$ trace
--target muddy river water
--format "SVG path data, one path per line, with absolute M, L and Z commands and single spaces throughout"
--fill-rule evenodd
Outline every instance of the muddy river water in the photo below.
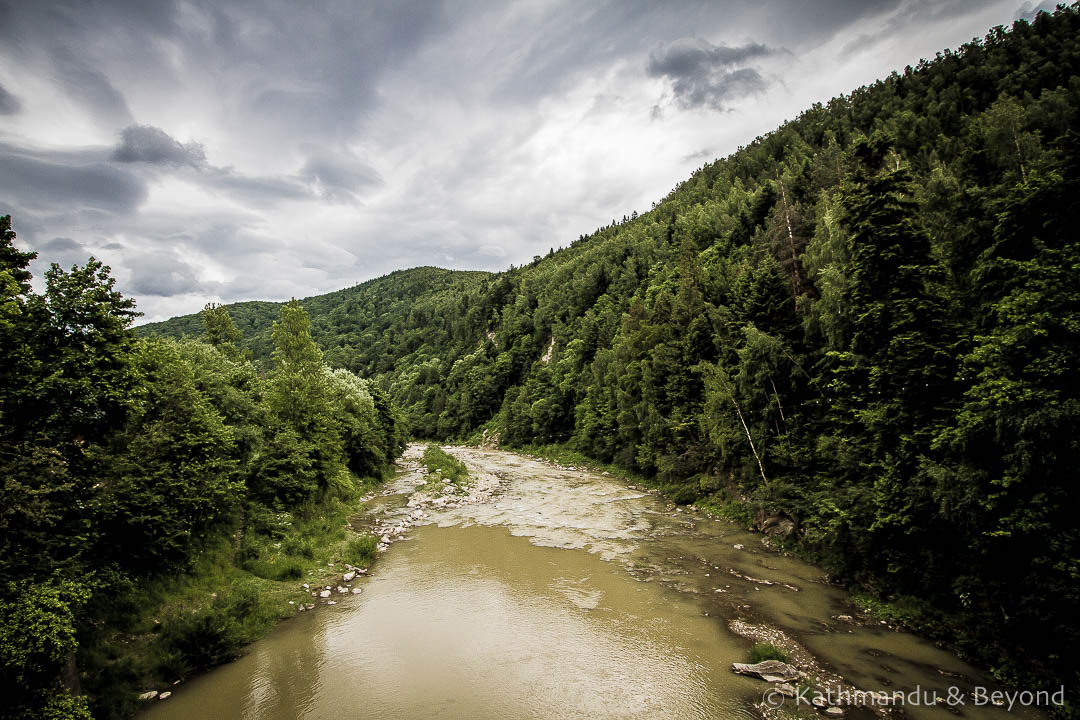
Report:
M 755 639 L 771 639 L 788 650 L 789 660 L 810 673 L 805 682 L 820 691 L 831 687 L 907 694 L 902 716 L 913 718 L 1041 718 L 1026 708 L 1003 709 L 976 701 L 975 686 L 994 687 L 978 671 L 923 639 L 891 628 L 853 608 L 842 589 L 824 582 L 821 569 L 770 550 L 761 536 L 674 506 L 611 477 L 494 450 L 447 448 L 468 464 L 477 481 L 469 498 L 429 496 L 414 445 L 403 459 L 398 477 L 370 502 L 364 519 L 389 541 L 369 576 L 352 584 L 364 590 L 286 621 L 238 660 L 177 688 L 169 700 L 156 702 L 139 717 L 153 720 L 200 718 L 290 719 L 297 718 L 461 719 L 562 718 L 755 718 L 776 716 L 761 700 L 774 685 L 731 672 L 732 662 L 745 662 Z M 835 698 L 847 718 L 883 717 L 881 711 L 854 706 L 857 695 Z M 827 717 L 803 706 L 803 715 Z M 797 709 L 788 698 L 782 710 Z

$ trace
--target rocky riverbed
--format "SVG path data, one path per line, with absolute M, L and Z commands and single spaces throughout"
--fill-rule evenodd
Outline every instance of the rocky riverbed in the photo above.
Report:
M 470 480 L 453 484 L 427 473 L 421 463 L 422 446 L 414 445 L 402 456 L 397 477 L 367 501 L 368 512 L 351 519 L 356 529 L 371 529 L 379 539 L 380 559 L 370 577 L 345 565 L 309 587 L 303 615 L 254 647 L 250 656 L 200 679 L 153 708 L 176 707 L 162 718 L 184 717 L 186 698 L 198 690 L 225 709 L 240 704 L 246 716 L 265 718 L 349 714 L 356 717 L 403 718 L 436 715 L 455 718 L 552 717 L 790 718 L 795 717 L 1040 717 L 1034 713 L 938 702 L 885 704 L 885 694 L 967 698 L 986 679 L 949 653 L 863 613 L 815 567 L 775 551 L 767 535 L 749 533 L 602 474 L 492 449 L 445 447 L 469 467 Z M 747 668 L 750 646 L 766 641 L 783 651 L 787 661 L 762 673 Z

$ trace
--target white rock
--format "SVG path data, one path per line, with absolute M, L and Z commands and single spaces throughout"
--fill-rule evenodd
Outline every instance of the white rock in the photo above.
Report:
M 319 596 L 322 598 L 326 598 L 330 596 L 332 592 L 328 589 L 327 589 L 320 591 Z
M 159 693 L 157 690 L 152 690 L 143 693 L 139 695 L 139 700 L 144 701 L 151 700 L 157 697 Z
M 303 589 L 308 590 L 310 587 L 308 583 L 305 583 L 301 585 Z
M 339 594 L 348 594 L 349 590 L 345 587 L 339 586 L 337 590 Z
M 355 595 L 357 594 L 361 594 L 363 589 L 359 588 L 353 588 L 351 592 Z
M 336 605 L 337 603 L 336 601 L 332 600 L 328 600 L 326 604 L 329 605 Z
M 164 700 L 171 696 L 172 693 L 168 691 L 161 693 L 158 697 L 159 700 Z
M 742 550 L 744 549 L 744 545 L 740 544 L 737 544 L 733 545 L 733 548 L 737 550 Z
M 356 571 L 349 571 L 343 575 L 343 581 L 347 583 L 353 580 L 356 576 Z

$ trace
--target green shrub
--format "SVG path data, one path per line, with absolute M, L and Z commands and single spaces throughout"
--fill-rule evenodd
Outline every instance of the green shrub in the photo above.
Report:
M 769 643 L 758 643 L 750 650 L 750 663 L 758 663 L 770 660 L 777 660 L 783 662 L 787 662 L 787 655 L 780 649 Z
M 260 636 L 277 619 L 277 613 L 252 585 L 242 585 L 218 597 L 211 606 L 192 613 L 181 609 L 165 621 L 158 650 L 159 669 L 165 676 L 184 678 L 195 672 L 235 658 L 242 646 Z
M 374 535 L 368 534 L 364 534 L 353 538 L 349 541 L 344 553 L 343 561 L 356 566 L 368 566 L 374 559 L 377 545 L 377 541 Z
M 282 543 L 282 550 L 289 555 L 298 556 L 313 560 L 315 556 L 315 546 L 310 537 L 298 535 L 293 535 L 286 538 Z
M 291 580 L 298 580 L 303 576 L 304 570 L 304 566 L 297 560 L 288 559 L 277 564 L 273 578 L 280 581 Z
M 441 449 L 438 445 L 429 444 L 423 454 L 423 462 L 429 473 L 433 474 L 438 473 L 443 482 L 457 483 L 469 477 L 467 467 L 461 462 Z
M 706 497 L 693 502 L 696 506 L 712 514 L 728 520 L 744 528 L 750 528 L 753 523 L 753 509 L 749 503 L 731 496 L 728 492 L 722 490 Z

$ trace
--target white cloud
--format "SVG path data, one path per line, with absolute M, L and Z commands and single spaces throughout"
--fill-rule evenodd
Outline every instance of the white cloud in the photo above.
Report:
M 749 142 L 807 107 L 961 43 L 1012 17 L 1016 3 L 932 3 L 925 0 L 836 1 L 822 4 L 782 0 L 730 5 L 709 2 L 660 4 L 639 0 L 586 4 L 564 0 L 507 5 L 465 0 L 452 9 L 426 1 L 300 9 L 293 5 L 231 3 L 227 10 L 180 1 L 176 4 L 102 5 L 75 14 L 47 1 L 14 5 L 0 32 L 0 100 L 0 166 L 19 171 L 0 175 L 0 202 L 12 215 L 22 243 L 43 249 L 39 274 L 49 252 L 68 261 L 83 248 L 112 264 L 122 290 L 135 294 L 149 321 L 199 309 L 204 302 L 299 297 L 334 290 L 399 268 L 427 264 L 495 270 L 522 263 L 660 199 L 701 164 Z

